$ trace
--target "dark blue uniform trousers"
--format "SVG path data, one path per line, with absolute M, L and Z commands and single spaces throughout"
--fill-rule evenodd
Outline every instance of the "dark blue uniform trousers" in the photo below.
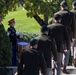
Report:
M 16 53 L 17 49 L 15 45 L 13 45 L 12 48 L 12 66 L 16 66 L 17 64 L 17 60 Z

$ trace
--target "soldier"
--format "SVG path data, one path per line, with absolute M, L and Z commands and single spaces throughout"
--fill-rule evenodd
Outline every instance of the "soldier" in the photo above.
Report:
M 51 69 L 51 56 L 52 58 L 51 51 L 53 53 L 54 59 L 56 63 L 57 57 L 57 52 L 54 39 L 52 39 L 52 38 L 48 36 L 48 30 L 49 30 L 47 26 L 46 27 L 45 25 L 41 27 L 41 34 L 37 37 L 36 38 L 38 41 L 38 48 L 37 49 L 43 52 L 44 56 L 47 66 L 47 73 L 48 71 L 48 74 Z M 52 75 L 52 70 L 51 73 Z
M 75 0 L 72 4 L 72 8 L 71 13 L 72 11 L 75 15 L 76 18 L 76 2 Z
M 75 47 L 76 47 L 76 23 L 75 23 L 75 33 L 74 33 L 73 41 L 72 41 L 71 51 L 72 51 L 72 57 L 74 57 L 72 59 L 74 63 L 74 66 L 76 66 L 76 56 L 75 56 L 76 55 Z M 75 1 L 72 3 L 72 10 L 71 11 L 72 13 L 74 13 L 75 16 L 75 22 L 76 22 L 76 1 Z M 75 46 L 75 47 L 74 47 Z M 73 59 L 74 59 L 74 60 Z
M 64 50 L 63 47 L 63 43 L 65 40 L 66 46 L 66 48 L 69 52 L 70 47 L 69 38 L 66 28 L 61 24 L 60 25 L 61 20 L 61 16 L 59 14 L 55 14 L 54 17 L 54 21 L 55 23 L 48 25 L 49 31 L 49 36 L 53 35 L 51 36 L 55 39 L 57 47 L 57 67 L 58 65 L 57 70 L 57 74 L 55 75 L 60 75 L 61 68 L 61 64 Z
M 12 65 L 15 66 L 17 65 L 17 60 L 16 56 L 17 50 L 17 36 L 16 31 L 14 27 L 15 26 L 15 22 L 14 18 L 8 21 L 9 24 L 8 25 L 10 26 L 7 31 L 7 35 L 10 37 L 10 41 L 12 44 Z
M 68 10 L 68 5 L 66 1 L 62 1 L 60 4 L 61 8 L 61 10 L 54 14 L 60 14 L 62 18 L 61 19 L 61 24 L 65 26 L 68 31 L 69 37 L 70 37 L 70 41 L 72 41 L 72 39 L 74 36 L 75 28 L 74 30 L 75 26 L 75 22 L 74 21 L 75 17 L 74 19 L 74 14 Z M 69 51 L 65 51 L 66 47 L 65 49 L 65 41 L 64 44 L 64 56 L 63 61 L 64 59 L 63 67 L 63 71 L 64 73 L 68 73 L 68 70 L 67 72 L 66 67 L 68 64 L 70 52 L 70 49 Z
M 30 43 L 31 47 L 31 49 L 27 50 L 26 50 L 21 54 L 20 61 L 18 67 L 18 75 L 39 75 L 39 71 L 41 68 L 43 75 L 46 75 L 46 63 L 44 59 L 43 55 L 38 49 L 37 51 L 38 41 L 35 39 L 31 39 Z

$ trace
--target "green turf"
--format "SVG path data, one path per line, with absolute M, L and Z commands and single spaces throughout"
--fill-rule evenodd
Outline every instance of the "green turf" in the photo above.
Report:
M 31 18 L 27 17 L 26 13 L 27 11 L 26 10 L 22 10 L 22 7 L 18 7 L 20 8 L 17 8 L 17 11 L 11 12 L 10 12 L 6 15 L 5 20 L 4 18 L 2 23 L 4 24 L 6 31 L 9 26 L 8 24 L 8 20 L 9 20 L 13 18 L 15 18 L 15 23 L 16 21 L 15 26 L 16 30 L 20 32 L 27 32 L 40 33 L 40 26 L 36 21 L 34 18 Z

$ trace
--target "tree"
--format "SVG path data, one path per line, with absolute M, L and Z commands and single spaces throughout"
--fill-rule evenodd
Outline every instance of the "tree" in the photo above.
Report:
M 56 3 L 54 0 L 26 0 L 23 6 L 28 12 L 27 15 L 28 16 L 32 17 L 36 15 L 38 16 L 39 15 L 43 15 L 44 17 L 44 21 L 46 24 L 47 25 L 48 25 L 48 21 L 47 23 L 49 16 L 52 17 L 53 14 L 56 9 L 55 10 L 57 4 Z M 52 9 L 53 7 L 54 9 Z M 51 13 L 51 11 L 52 11 L 52 12 Z M 36 18 L 35 17 L 35 19 L 36 19 Z M 43 25 L 43 24 L 42 23 L 42 25 Z
M 15 10 L 18 3 L 20 3 L 28 12 L 27 11 L 27 16 L 34 17 L 37 19 L 37 16 L 40 14 L 42 14 L 48 17 L 48 16 L 52 15 L 55 9 L 52 9 L 54 5 L 56 9 L 56 4 L 54 0 L 1 0 L 0 2 L 0 6 L 1 10 L 0 11 L 0 15 L 5 16 L 6 16 L 7 13 L 8 15 L 8 11 L 10 11 Z M 44 8 L 43 9 L 43 7 L 44 7 Z M 50 9 L 51 9 L 51 10 L 50 11 Z M 52 11 L 52 12 L 51 13 L 51 11 Z M 46 18 L 45 17 L 45 19 L 46 19 Z
M 5 16 L 9 13 L 7 12 L 12 11 L 16 9 L 16 5 L 18 4 L 19 0 L 0 0 L 0 16 L 6 17 Z
M 11 65 L 11 44 L 9 39 L 7 35 L 6 36 L 6 32 L 4 28 L 3 24 L 0 24 L 0 66 L 5 66 L 9 65 L 7 66 Z
M 19 4 L 21 4 L 27 11 L 27 16 L 30 17 L 34 17 L 37 22 L 41 25 L 45 25 L 44 24 L 48 25 L 48 19 L 52 17 L 54 13 L 60 9 L 60 2 L 63 0 L 1 0 L 0 2 L 0 6 L 1 10 L 0 11 L 0 15 L 5 16 L 6 16 L 7 13 L 8 15 L 8 11 L 11 11 L 16 10 L 16 6 Z M 75 1 L 73 0 L 65 0 L 69 3 L 67 4 L 70 4 L 70 9 L 71 7 L 71 5 L 72 1 Z M 42 19 L 40 18 L 39 15 L 43 15 L 45 17 Z M 41 19 L 42 20 L 44 21 L 42 23 Z
M 48 25 L 48 20 L 49 18 L 53 17 L 53 14 L 59 10 L 60 10 L 60 3 L 62 0 L 20 0 L 23 1 L 23 4 L 22 4 L 24 8 L 29 12 L 27 12 L 27 15 L 29 17 L 30 16 L 30 17 L 34 17 L 36 21 L 37 20 L 37 21 L 40 25 L 44 25 L 44 24 Z M 40 19 L 40 17 L 38 15 L 43 15 L 44 16 L 43 22 L 40 23 L 41 20 L 42 20 L 42 19 Z M 66 0 L 68 2 L 70 8 L 71 8 L 72 0 Z M 38 18 L 37 17 L 38 17 Z M 40 19 L 40 20 L 39 20 Z
M 11 48 L 11 44 L 9 39 L 7 35 L 6 34 L 5 28 L 4 28 L 3 24 L 0 24 L 0 67 L 4 67 L 2 68 L 0 68 L 0 74 L 2 75 L 6 75 L 8 71 L 6 68 L 6 66 L 10 66 L 11 64 L 12 55 Z

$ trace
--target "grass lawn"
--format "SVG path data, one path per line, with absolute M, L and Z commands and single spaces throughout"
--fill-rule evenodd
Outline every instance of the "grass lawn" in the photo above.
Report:
M 3 23 L 5 27 L 6 31 L 8 27 L 9 27 L 8 22 L 10 19 L 15 18 L 15 23 L 16 21 L 15 26 L 16 30 L 19 32 L 27 32 L 40 33 L 40 26 L 36 21 L 34 18 L 31 18 L 27 17 L 26 13 L 27 11 L 26 10 L 22 10 L 22 7 L 18 7 L 20 8 L 17 8 L 17 11 L 11 12 L 9 12 L 6 16 L 4 20 L 3 18 Z

